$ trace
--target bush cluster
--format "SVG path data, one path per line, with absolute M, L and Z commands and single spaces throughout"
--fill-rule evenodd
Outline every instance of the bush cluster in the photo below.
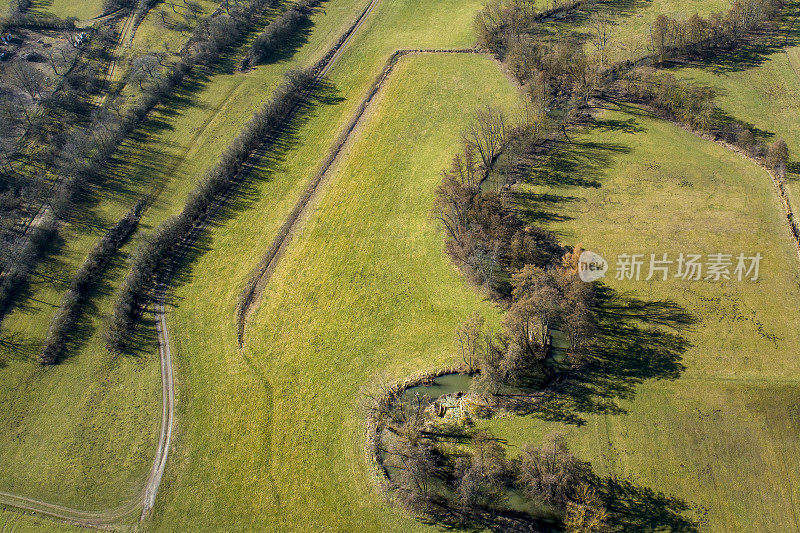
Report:
M 534 25 L 544 18 L 589 3 L 594 0 L 552 0 L 551 7 L 545 10 L 538 10 L 534 2 L 528 2 L 512 0 L 492 0 L 476 15 L 475 26 L 478 37 L 478 44 L 482 47 L 491 51 L 500 57 L 504 57 L 511 44 L 533 29 Z
M 526 444 L 516 458 L 507 458 L 504 445 L 484 431 L 465 432 L 454 427 L 436 426 L 430 414 L 432 407 L 425 398 L 413 398 L 392 409 L 387 428 L 393 435 L 386 448 L 386 461 L 393 467 L 392 484 L 401 503 L 412 512 L 419 513 L 451 527 L 472 529 L 477 525 L 491 530 L 520 531 L 538 530 L 531 527 L 543 518 L 559 523 L 565 532 L 597 533 L 608 531 L 608 512 L 597 488 L 602 485 L 588 463 L 582 462 L 571 453 L 559 435 L 549 435 L 541 445 Z M 513 509 L 508 504 L 508 495 L 514 491 L 526 501 L 528 509 L 535 510 L 535 515 Z M 447 439 L 440 438 L 443 432 L 449 434 L 453 441 L 469 443 L 468 447 L 455 452 Z
M 652 47 L 658 59 L 662 61 L 687 52 L 697 52 L 720 46 L 729 46 L 761 24 L 776 17 L 784 5 L 783 0 L 735 0 L 727 12 L 715 13 L 706 18 L 696 14 L 687 19 L 659 15 L 652 23 L 650 33 Z
M 436 190 L 434 213 L 444 226 L 447 234 L 447 251 L 458 264 L 466 266 L 468 271 L 477 282 L 501 294 L 509 295 L 511 290 L 510 274 L 528 264 L 545 267 L 557 264 L 564 252 L 553 234 L 534 226 L 523 223 L 501 193 L 483 186 L 486 178 L 497 169 L 500 151 L 512 152 L 519 149 L 519 145 L 525 144 L 526 129 L 507 127 L 501 112 L 487 108 L 478 112 L 474 121 L 466 130 L 462 142 L 462 153 L 454 156 L 450 168 L 443 172 L 443 180 Z

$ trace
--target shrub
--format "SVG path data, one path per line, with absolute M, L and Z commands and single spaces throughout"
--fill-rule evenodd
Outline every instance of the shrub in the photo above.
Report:
M 784 176 L 786 171 L 789 160 L 789 152 L 786 142 L 782 139 L 778 139 L 769 145 L 767 153 L 767 165 L 782 177 Z

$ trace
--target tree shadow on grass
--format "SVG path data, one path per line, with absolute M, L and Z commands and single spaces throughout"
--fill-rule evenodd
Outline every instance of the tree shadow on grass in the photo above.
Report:
M 314 25 L 313 21 L 306 17 L 299 25 L 289 38 L 281 42 L 279 46 L 266 55 L 257 65 L 252 65 L 253 68 L 261 65 L 281 62 L 290 60 L 300 49 L 308 43 L 308 40 L 313 31 Z
M 92 319 L 102 316 L 100 308 L 97 303 L 98 298 L 108 298 L 113 296 L 116 290 L 112 282 L 122 274 L 127 264 L 127 258 L 119 253 L 113 256 L 109 264 L 106 264 L 100 273 L 98 279 L 84 299 L 77 312 L 79 316 L 74 326 L 67 332 L 66 347 L 61 357 L 55 362 L 58 364 L 68 360 L 86 347 L 93 336 L 98 333 L 97 323 Z
M 569 193 L 570 189 L 595 189 L 601 187 L 601 181 L 615 156 L 629 152 L 630 148 L 621 144 L 582 140 L 564 142 L 552 142 L 549 150 L 543 155 L 532 154 L 520 157 L 516 171 L 523 186 L 510 194 L 510 200 L 522 220 L 527 223 L 547 227 L 549 223 L 571 220 L 570 210 L 581 208 L 582 197 Z M 612 120 L 598 126 L 606 128 L 616 127 Z M 530 190 L 535 187 L 547 188 L 542 192 Z M 626 124 L 624 128 L 632 128 L 632 124 Z
M 575 471 L 581 481 L 593 489 L 607 512 L 607 530 L 617 532 L 640 531 L 666 531 L 686 533 L 699 531 L 700 522 L 691 515 L 701 508 L 692 505 L 681 499 L 633 482 L 613 476 L 602 476 L 594 472 L 590 463 L 580 462 Z M 421 520 L 444 531 L 554 532 L 564 530 L 563 518 L 557 509 L 527 495 L 517 482 L 506 480 L 503 490 L 508 497 L 515 493 L 522 497 L 522 502 L 508 498 L 489 506 L 479 504 L 467 506 L 459 505 L 455 500 L 452 486 L 433 497 L 427 508 L 427 515 Z M 512 460 L 512 468 L 523 468 Z M 493 438 L 502 445 L 507 446 L 505 441 Z M 454 483 L 445 473 L 446 483 Z
M 597 323 L 596 341 L 582 364 L 575 369 L 555 374 L 549 389 L 534 402 L 527 401 L 524 397 L 513 407 L 520 414 L 580 426 L 586 423 L 585 416 L 593 414 L 626 414 L 625 410 L 619 405 L 619 400 L 633 400 L 637 386 L 648 380 L 677 380 L 686 368 L 680 360 L 691 344 L 680 334 L 696 324 L 696 318 L 676 303 L 670 300 L 648 301 L 620 293 L 606 285 L 598 284 L 595 288 L 597 298 L 594 307 Z
M 35 343 L 18 333 L 14 332 L 9 333 L 0 328 L 0 371 L 8 365 L 8 361 L 14 360 L 31 362 L 36 361 L 40 350 L 39 344 Z
M 213 230 L 253 207 L 261 198 L 256 182 L 270 181 L 275 173 L 283 169 L 290 151 L 300 144 L 299 130 L 313 115 L 319 105 L 334 105 L 342 101 L 337 89 L 330 83 L 322 81 L 314 89 L 309 97 L 299 108 L 286 126 L 266 141 L 248 160 L 226 198 L 216 203 L 200 226 L 195 228 L 191 237 L 181 244 L 181 250 L 170 259 L 170 264 L 163 268 L 159 276 L 161 282 L 165 282 L 171 287 L 165 299 L 166 305 L 179 307 L 182 301 L 175 293 L 174 288 L 190 283 L 196 277 L 197 260 L 213 248 Z M 151 352 L 155 329 L 155 315 L 150 311 L 143 316 L 144 327 L 138 328 L 126 355 L 135 355 Z
M 57 304 L 40 300 L 34 297 L 37 287 L 43 284 L 54 284 L 58 286 L 64 285 L 69 278 L 67 261 L 59 255 L 65 244 L 63 235 L 56 233 L 46 241 L 36 258 L 37 262 L 36 267 L 32 270 L 23 283 L 17 285 L 11 293 L 6 305 L 0 309 L 0 322 L 4 319 L 6 315 L 16 310 L 23 314 L 31 314 L 36 312 L 43 306 L 53 307 Z
M 628 480 L 608 477 L 597 480 L 593 485 L 609 514 L 609 523 L 612 531 L 665 531 L 687 533 L 699 531 L 699 523 L 686 517 L 685 513 L 692 510 L 692 506 L 680 499 L 646 487 L 637 485 Z
M 608 15 L 612 23 L 616 24 L 623 19 L 635 16 L 642 9 L 652 4 L 652 0 L 601 0 L 596 2 L 587 2 L 556 17 L 539 22 L 530 29 L 530 33 L 540 37 L 561 38 L 565 36 L 579 43 L 585 43 L 591 38 L 592 32 L 589 27 L 589 23 L 596 12 Z

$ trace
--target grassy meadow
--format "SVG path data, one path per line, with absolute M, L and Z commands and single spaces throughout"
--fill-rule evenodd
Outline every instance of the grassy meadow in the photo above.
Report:
M 468 286 L 444 254 L 442 234 L 430 211 L 434 190 L 471 112 L 487 99 L 512 109 L 518 100 L 515 89 L 488 57 L 467 55 L 423 55 L 402 59 L 318 200 L 305 228 L 296 236 L 267 287 L 259 310 L 251 316 L 244 352 L 236 350 L 234 306 L 244 281 L 282 219 L 270 214 L 276 188 L 292 177 L 281 172 L 254 188 L 252 206 L 213 232 L 204 252 L 192 265 L 188 282 L 176 291 L 177 306 L 169 316 L 178 354 L 180 425 L 176 448 L 152 528 L 185 527 L 199 512 L 206 528 L 336 531 L 356 529 L 406 531 L 424 527 L 386 504 L 373 485 L 363 454 L 363 390 L 376 386 L 371 380 L 393 379 L 452 360 L 454 327 L 476 308 L 495 318 L 498 311 Z M 316 126 L 314 116 L 297 134 L 313 142 L 295 148 L 299 154 L 315 148 L 316 136 L 303 135 Z M 285 161 L 295 160 L 289 149 Z
M 704 531 L 794 531 L 799 506 L 794 489 L 800 482 L 798 414 L 794 399 L 800 389 L 800 313 L 794 304 L 800 292 L 800 268 L 767 173 L 754 164 L 714 144 L 630 108 L 606 110 L 592 127 L 572 139 L 530 176 L 522 198 L 531 218 L 538 220 L 573 244 L 580 243 L 608 259 L 611 270 L 604 282 L 607 294 L 601 299 L 601 353 L 605 363 L 559 402 L 544 406 L 536 417 L 493 420 L 483 423 L 516 452 L 523 443 L 540 441 L 551 432 L 563 433 L 579 457 L 590 461 L 598 474 L 631 480 L 633 501 L 649 512 L 629 517 L 628 527 L 650 530 L 663 526 L 668 514 L 658 510 L 680 510 Z M 681 253 L 762 253 L 759 281 L 616 280 L 616 257 L 621 253 L 669 254 L 673 260 Z M 676 500 L 661 508 L 648 490 L 660 491 Z
M 213 13 L 220 4 L 216 0 L 198 0 L 191 3 L 196 9 L 190 9 L 186 3 L 159 2 L 149 10 L 136 29 L 132 40 L 127 35 L 117 51 L 120 56 L 110 79 L 111 83 L 121 83 L 128 72 L 132 61 L 140 56 L 153 53 L 167 53 L 176 54 L 180 51 L 199 22 Z M 135 99 L 138 95 L 138 86 L 134 81 L 121 88 L 121 94 L 125 97 Z M 269 20 L 269 12 L 264 19 Z
M 180 210 L 189 191 L 277 84 L 287 69 L 310 65 L 319 58 L 365 6 L 362 2 L 332 0 L 314 15 L 309 33 L 285 57 L 244 74 L 235 70 L 236 53 L 210 76 L 195 79 L 163 106 L 126 142 L 110 175 L 107 189 L 99 191 L 93 207 L 67 228 L 60 252 L 38 269 L 29 294 L 21 306 L 4 320 L 3 334 L 15 343 L 0 350 L 3 411 L 0 415 L 0 426 L 10 430 L 0 433 L 0 461 L 5 478 L 0 477 L 0 489 L 77 507 L 109 507 L 136 494 L 150 464 L 158 429 L 159 373 L 152 329 L 147 329 L 142 348 L 135 357 L 113 358 L 106 353 L 100 336 L 103 317 L 110 311 L 115 290 L 126 273 L 126 258 L 141 237 L 170 215 Z M 319 99 L 322 109 L 307 127 L 313 141 L 292 157 L 295 168 L 284 168 L 281 158 L 267 161 L 264 181 L 275 181 L 268 204 L 259 208 L 258 217 L 269 219 L 260 240 L 251 242 L 250 262 L 241 261 L 242 274 L 232 291 L 237 292 L 262 253 L 336 133 L 343 125 L 392 50 L 420 43 L 427 46 L 469 46 L 473 41 L 470 22 L 479 2 L 461 6 L 454 20 L 451 5 L 421 7 L 417 1 L 377 9 L 359 33 L 367 33 L 356 53 L 344 54 L 334 78 L 337 85 Z M 75 353 L 58 367 L 43 369 L 35 362 L 51 316 L 72 275 L 101 234 L 144 194 L 156 192 L 158 197 L 141 222 L 142 229 L 123 250 L 92 302 L 91 318 L 82 324 Z M 455 38 L 443 32 L 451 20 L 459 21 Z M 400 28 L 395 42 L 377 32 Z M 279 180 L 272 175 L 276 167 L 284 176 Z M 374 31 L 364 32 L 370 23 L 378 25 Z M 414 13 L 418 23 L 405 24 Z M 366 69 L 353 68 L 366 60 Z M 289 139 L 287 148 L 298 141 Z
M 127 273 L 126 258 L 143 234 L 179 210 L 205 168 L 211 165 L 290 67 L 313 63 L 347 27 L 362 5 L 342 0 L 317 17 L 319 32 L 308 37 L 308 45 L 292 58 L 242 74 L 225 65 L 211 77 L 194 80 L 153 113 L 152 117 L 124 144 L 105 190 L 97 191 L 97 202 L 66 229 L 59 252 L 38 268 L 27 297 L 3 322 L 3 338 L 12 342 L 0 348 L 0 428 L 0 490 L 81 508 L 105 508 L 137 495 L 151 464 L 160 420 L 160 377 L 154 335 L 146 336 L 142 350 L 132 357 L 113 357 L 105 350 L 101 337 L 103 317 L 110 312 L 116 288 Z M 50 319 L 73 274 L 102 234 L 146 193 L 162 193 L 141 221 L 142 229 L 123 250 L 101 284 L 77 336 L 78 342 L 71 357 L 56 367 L 43 368 L 36 362 Z
M 34 0 L 29 12 L 45 15 L 53 15 L 62 18 L 75 17 L 80 20 L 87 20 L 98 16 L 103 13 L 103 0 Z
M 197 0 L 196 4 L 201 8 L 197 11 L 190 11 L 184 3 L 175 3 L 174 6 L 164 3 L 158 3 L 149 11 L 138 27 L 131 43 L 131 50 L 133 54 L 165 50 L 178 51 L 182 47 L 195 25 L 197 20 L 201 20 L 215 11 L 219 4 L 213 0 Z
M 430 214 L 434 190 L 472 110 L 488 101 L 512 109 L 520 97 L 499 67 L 485 56 L 425 55 L 403 58 L 322 191 L 304 227 L 290 244 L 248 325 L 245 350 L 236 348 L 235 306 L 241 289 L 315 170 L 391 53 L 398 48 L 467 48 L 474 43 L 472 20 L 483 0 L 380 1 L 335 65 L 312 104 L 198 244 L 176 283 L 168 316 L 176 373 L 177 427 L 166 473 L 147 530 L 425 530 L 429 528 L 387 504 L 372 483 L 363 454 L 363 394 L 379 383 L 452 361 L 454 328 L 474 309 L 495 320 L 500 312 L 464 281 L 443 251 L 443 234 Z M 627 477 L 638 487 L 658 489 L 687 503 L 684 514 L 715 531 L 794 529 L 799 443 L 796 410 L 791 406 L 800 374 L 800 313 L 795 306 L 800 290 L 800 271 L 768 176 L 753 163 L 631 108 L 606 111 L 591 130 L 577 135 L 530 177 L 521 199 L 530 219 L 611 259 L 618 253 L 762 253 L 760 282 L 607 282 L 610 304 L 665 313 L 657 323 L 632 311 L 626 325 L 644 349 L 616 338 L 620 363 L 590 386 L 592 401 L 568 400 L 547 415 L 562 422 L 518 417 L 485 423 L 514 448 L 554 430 L 565 432 L 575 451 L 602 474 Z M 160 378 L 152 324 L 145 325 L 139 352 L 114 358 L 104 350 L 100 334 L 133 248 L 151 229 L 181 209 L 188 194 L 290 68 L 313 65 L 364 8 L 367 0 L 328 0 L 312 15 L 313 25 L 274 62 L 243 73 L 236 70 L 243 50 L 233 50 L 220 67 L 182 87 L 124 145 L 95 204 L 67 228 L 57 254 L 39 268 L 25 302 L 3 321 L 0 359 L 0 490 L 83 508 L 113 507 L 137 494 L 153 459 L 160 415 Z M 52 313 L 78 266 L 103 233 L 145 193 L 157 194 L 132 242 L 125 246 L 95 295 L 72 356 L 56 367 L 42 368 L 35 362 Z M 800 73 L 800 56 L 795 48 L 742 71 L 685 70 L 687 76 L 724 88 L 719 103 L 733 115 L 786 138 L 793 153 L 800 144 L 793 106 Z M 728 1 L 654 0 L 650 2 L 603 2 L 615 15 L 612 61 L 648 54 L 649 24 L 659 13 L 687 15 L 727 9 Z M 162 29 L 157 5 L 143 21 L 127 54 L 180 46 L 188 31 Z M 94 17 L 101 3 L 43 0 L 34 7 L 61 16 Z M 57 523 L 3 510 L 0 525 L 18 531 L 61 530 Z M 200 1 L 209 13 L 214 2 Z
M 85 532 L 86 528 L 77 527 L 58 522 L 45 517 L 40 517 L 30 514 L 12 510 L 2 509 L 0 512 L 0 531 L 18 533 L 76 533 Z
M 675 71 L 677 75 L 718 90 L 717 105 L 730 115 L 747 123 L 761 132 L 768 139 L 784 138 L 789 148 L 791 162 L 788 184 L 793 210 L 797 213 L 800 209 L 800 116 L 797 111 L 800 100 L 800 46 L 760 53 L 754 50 L 751 54 L 732 55 L 721 60 L 679 69 Z

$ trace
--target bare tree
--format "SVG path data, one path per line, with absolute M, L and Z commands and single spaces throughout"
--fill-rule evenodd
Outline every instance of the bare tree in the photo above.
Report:
M 561 435 L 551 435 L 541 447 L 529 445 L 523 448 L 519 458 L 520 464 L 519 478 L 526 494 L 533 499 L 550 503 L 565 508 L 569 501 L 574 499 L 576 489 L 584 482 L 589 468 L 570 453 Z
M 132 61 L 130 71 L 130 76 L 132 80 L 136 81 L 140 89 L 142 89 L 144 83 L 154 78 L 158 72 L 159 60 L 154 54 L 148 54 L 136 58 Z
M 456 464 L 457 480 L 457 497 L 460 507 L 467 512 L 483 507 L 499 507 L 506 497 L 503 480 L 507 467 L 504 448 L 486 432 L 479 431 L 471 438 L 471 455 L 467 458 L 463 458 Z
M 671 24 L 671 19 L 663 14 L 662 15 L 658 15 L 651 25 L 651 39 L 654 51 L 657 53 L 662 61 L 666 58 L 667 51 L 669 44 L 669 36 Z
M 485 321 L 481 313 L 475 312 L 456 330 L 456 338 L 460 351 L 462 359 L 472 372 L 477 368 L 480 358 L 480 349 L 483 347 L 481 342 L 484 331 Z
M 608 512 L 595 491 L 587 483 L 583 483 L 577 488 L 574 500 L 568 502 L 564 522 L 565 529 L 567 533 L 604 533 L 610 530 L 608 526 Z
M 592 42 L 599 54 L 601 68 L 605 68 L 607 57 L 607 49 L 611 36 L 612 22 L 606 13 L 599 12 L 595 12 L 590 19 L 591 26 L 593 31 Z
M 782 139 L 778 139 L 768 146 L 767 160 L 768 166 L 777 172 L 779 176 L 784 177 L 789 161 L 789 152 L 786 142 Z
M 502 111 L 491 106 L 486 106 L 476 112 L 474 120 L 468 125 L 463 135 L 467 145 L 479 154 L 483 167 L 484 172 L 488 173 L 506 141 L 506 122 Z
M 16 61 L 9 69 L 9 75 L 14 86 L 28 94 L 34 100 L 40 97 L 47 87 L 48 79 L 41 71 L 26 62 L 22 62 Z

